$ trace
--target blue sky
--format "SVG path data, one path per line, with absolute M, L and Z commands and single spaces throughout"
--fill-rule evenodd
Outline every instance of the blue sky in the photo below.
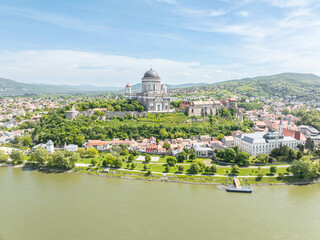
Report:
M 103 86 L 122 86 L 128 82 L 133 84 L 139 82 L 144 72 L 152 65 L 164 82 L 174 84 L 192 82 L 212 82 L 286 72 L 296 72 L 320 74 L 320 1 L 316 0 L 184 0 L 62 0 L 49 1 L 37 0 L 0 0 L 0 77 L 26 82 L 37 82 L 55 84 L 91 84 Z

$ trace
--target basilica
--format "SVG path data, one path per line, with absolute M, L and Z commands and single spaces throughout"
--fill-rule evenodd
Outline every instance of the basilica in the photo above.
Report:
M 125 98 L 128 100 L 137 100 L 144 107 L 145 111 L 150 112 L 172 112 L 175 110 L 170 108 L 170 96 L 167 92 L 167 87 L 163 84 L 161 84 L 161 80 L 157 72 L 150 68 L 144 75 L 142 79 L 142 90 L 139 92 L 132 92 L 130 84 L 128 83 L 125 88 Z

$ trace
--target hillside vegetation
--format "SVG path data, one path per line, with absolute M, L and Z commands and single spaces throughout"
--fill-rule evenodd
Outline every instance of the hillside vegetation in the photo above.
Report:
M 270 76 L 263 76 L 238 80 L 233 80 L 201 86 L 197 88 L 200 94 L 208 95 L 208 94 L 218 98 L 234 94 L 241 96 L 253 97 L 280 98 L 302 101 L 307 101 L 318 100 L 320 97 L 320 77 L 312 74 L 288 73 L 279 74 Z M 192 91 L 196 88 L 188 88 Z

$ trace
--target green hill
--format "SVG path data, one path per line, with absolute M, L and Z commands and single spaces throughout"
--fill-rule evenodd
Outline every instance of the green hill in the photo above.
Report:
M 316 100 L 320 98 L 320 77 L 312 74 L 288 73 L 282 73 L 278 74 L 269 76 L 262 76 L 251 78 L 247 78 L 239 80 L 233 80 L 201 86 L 200 89 L 204 92 L 218 92 L 228 94 L 233 94 L 245 96 L 250 97 L 266 97 L 293 99 L 306 101 Z

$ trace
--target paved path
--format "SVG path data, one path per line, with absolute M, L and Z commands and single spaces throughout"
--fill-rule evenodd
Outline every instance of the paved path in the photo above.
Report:
M 161 174 L 165 176 L 168 175 L 173 175 L 173 176 L 177 175 L 194 176 L 200 176 L 204 177 L 204 176 L 221 177 L 232 178 L 236 176 L 228 175 L 229 176 L 223 175 L 207 175 L 197 174 L 193 174 L 173 173 L 154 172 L 153 172 L 151 172 L 157 174 Z M 131 172 L 135 172 L 146 173 L 146 171 L 138 170 L 133 170 L 125 169 L 119 168 L 121 169 L 109 169 L 112 170 L 121 170 Z M 247 175 L 245 176 L 238 176 L 236 177 L 241 177 L 248 178 L 246 177 L 252 178 L 252 177 L 256 178 L 258 176 L 253 176 Z M 278 177 L 278 175 L 273 175 L 275 176 L 262 176 L 265 177 Z M 285 175 L 288 176 L 292 176 L 290 173 L 289 175 Z

